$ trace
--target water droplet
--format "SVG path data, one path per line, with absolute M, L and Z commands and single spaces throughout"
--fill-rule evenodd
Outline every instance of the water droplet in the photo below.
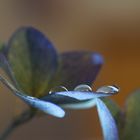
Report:
M 96 92 L 111 93 L 115 93 L 114 94 L 119 92 L 119 88 L 117 86 L 113 85 L 111 86 L 105 86 L 99 88 L 99 90 L 98 88 Z
M 87 92 L 91 92 L 92 90 L 93 89 L 89 86 L 85 84 L 83 84 L 76 86 L 74 89 L 74 91 L 80 91 Z
M 66 87 L 62 86 L 58 86 L 53 88 L 49 91 L 49 95 L 50 94 L 57 92 L 68 91 Z

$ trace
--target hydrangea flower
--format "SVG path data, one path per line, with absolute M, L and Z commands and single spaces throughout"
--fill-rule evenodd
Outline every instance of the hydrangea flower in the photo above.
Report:
M 5 84 L 12 92 L 15 95 L 32 107 L 31 111 L 35 111 L 32 108 L 35 108 L 49 114 L 60 118 L 64 117 L 65 113 L 64 108 L 75 109 L 83 109 L 90 108 L 97 105 L 97 109 L 103 131 L 104 139 L 107 140 L 118 140 L 118 133 L 115 121 L 112 116 L 109 110 L 100 97 L 105 97 L 109 96 L 114 95 L 118 92 L 118 88 L 114 86 L 104 86 L 98 89 L 96 92 L 91 90 L 89 86 L 93 83 L 100 69 L 103 62 L 103 59 L 100 54 L 92 52 L 77 52 L 77 51 L 58 54 L 56 50 L 51 43 L 41 32 L 34 28 L 30 27 L 23 27 L 16 31 L 11 38 L 7 44 L 1 46 L 0 59 L 0 63 L 1 67 L 6 73 L 10 80 L 10 82 L 1 76 L 0 77 L 1 82 Z M 51 88 L 61 85 L 67 87 L 68 90 L 62 86 L 62 91 L 55 91 L 50 92 Z

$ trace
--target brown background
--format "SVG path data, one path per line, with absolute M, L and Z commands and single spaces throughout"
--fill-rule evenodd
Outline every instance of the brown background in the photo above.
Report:
M 139 80 L 140 65 L 139 61 L 140 57 L 140 2 L 136 0 L 130 1 L 123 0 L 115 1 L 87 0 L 58 0 L 50 0 L 52 1 L 44 0 L 0 0 L 0 40 L 6 42 L 11 35 L 18 27 L 28 25 L 34 26 L 44 32 L 54 43 L 60 53 L 61 52 L 71 50 L 87 50 L 100 52 L 105 57 L 105 64 L 93 87 L 95 89 L 101 85 L 112 84 L 116 84 L 122 89 L 119 95 L 112 98 L 123 107 L 125 100 L 129 93 L 140 87 L 140 78 Z M 63 119 L 57 119 L 50 116 L 45 116 L 41 118 L 36 118 L 31 122 L 23 126 L 13 133 L 9 139 L 12 140 L 28 140 L 32 139 L 37 140 L 66 140 L 92 140 L 102 138 L 97 115 L 95 108 L 90 110 L 80 111 L 69 111 L 67 116 Z M 20 101 L 15 101 L 16 99 L 8 90 L 1 85 L 0 112 L 0 131 L 2 131 L 12 117 L 15 111 L 15 106 L 19 112 L 23 105 Z M 18 102 L 18 106 L 14 103 Z

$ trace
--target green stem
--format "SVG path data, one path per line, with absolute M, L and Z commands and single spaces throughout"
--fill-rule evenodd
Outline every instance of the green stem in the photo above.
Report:
M 35 114 L 35 111 L 31 110 L 27 110 L 20 115 L 14 118 L 10 124 L 4 131 L 0 136 L 0 140 L 6 140 L 7 137 L 19 126 L 27 122 L 33 118 Z

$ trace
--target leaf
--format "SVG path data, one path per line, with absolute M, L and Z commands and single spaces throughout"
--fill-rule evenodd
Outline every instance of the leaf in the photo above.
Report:
M 103 63 L 103 59 L 101 55 L 97 53 L 79 51 L 75 52 L 77 51 L 73 52 L 69 52 L 63 53 L 60 55 L 60 62 L 61 64 L 60 71 L 57 75 L 56 78 L 55 83 L 58 83 L 58 85 L 62 85 L 66 87 L 70 90 L 73 90 L 77 85 L 81 84 L 85 84 L 92 85 Z
M 57 55 L 56 51 L 51 43 L 42 33 L 35 29 L 31 27 L 23 27 L 25 28 L 21 28 L 14 33 L 8 44 L 8 60 L 13 71 L 17 81 L 22 90 L 27 93 L 36 96 L 42 96 L 46 90 L 48 86 L 48 84 L 50 80 L 54 75 L 57 69 L 58 64 Z
M 0 76 L 0 81 L 11 90 L 13 94 L 17 96 L 26 103 L 33 107 L 38 109 L 44 112 L 45 113 L 52 115 L 56 117 L 62 118 L 63 116 L 64 118 L 65 113 L 63 109 L 60 107 L 48 101 L 44 101 L 40 99 L 30 96 L 28 96 L 25 94 L 19 91 L 11 84 L 5 79 L 4 78 Z
M 97 99 L 96 98 L 97 109 L 101 125 L 103 132 L 104 140 L 119 140 L 119 137 L 117 127 L 115 121 L 110 112 L 106 106 L 102 101 L 103 100 Z
M 139 133 L 140 129 L 140 90 L 135 91 L 131 96 L 130 94 L 130 96 L 127 100 L 126 104 L 125 115 L 125 121 L 123 133 L 122 140 L 139 140 L 140 138 L 140 131 Z

